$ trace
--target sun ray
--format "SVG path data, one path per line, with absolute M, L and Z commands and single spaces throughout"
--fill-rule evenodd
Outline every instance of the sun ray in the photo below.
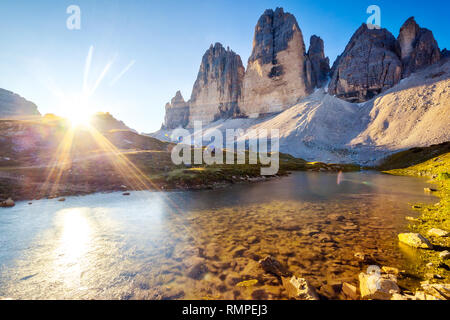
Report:
M 110 86 L 114 86 L 129 70 L 133 67 L 136 62 L 136 60 L 132 60 L 115 78 L 110 82 Z
M 46 179 L 42 187 L 43 194 L 49 193 L 52 197 L 58 190 L 62 174 L 65 169 L 69 166 L 71 162 L 71 158 L 70 154 L 72 146 L 74 135 L 74 128 L 69 128 L 64 135 L 50 163 L 49 171 Z
M 91 45 L 86 59 L 84 71 L 83 86 L 83 93 L 85 93 L 85 95 L 88 91 L 88 79 L 90 71 L 93 53 L 94 47 Z
M 114 60 L 112 60 L 107 63 L 107 64 L 100 75 L 92 89 L 89 91 L 89 95 L 87 96 L 92 96 L 95 92 L 103 80 L 103 79 L 106 75 L 114 62 Z

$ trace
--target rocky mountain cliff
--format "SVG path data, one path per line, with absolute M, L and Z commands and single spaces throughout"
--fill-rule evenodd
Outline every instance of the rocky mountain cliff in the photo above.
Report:
M 353 35 L 342 54 L 338 57 L 331 68 L 325 53 L 323 40 L 314 34 L 311 38 L 308 51 L 306 51 L 302 33 L 295 17 L 281 8 L 274 10 L 266 10 L 259 19 L 255 28 L 252 52 L 245 70 L 239 55 L 217 43 L 209 48 L 203 57 L 198 76 L 193 89 L 190 101 L 185 102 L 180 93 L 166 107 L 166 114 L 164 128 L 171 129 L 178 127 L 192 127 L 194 121 L 201 120 L 204 125 L 220 119 L 237 118 L 256 118 L 286 110 L 314 92 L 315 88 L 325 88 L 329 94 L 348 102 L 355 103 L 367 102 L 385 92 L 413 74 L 440 61 L 450 55 L 446 49 L 441 52 L 431 31 L 420 27 L 412 17 L 405 22 L 400 31 L 397 39 L 387 29 L 372 29 L 363 23 Z
M 280 129 L 280 151 L 311 161 L 318 161 L 338 163 L 356 163 L 366 165 L 372 165 L 389 154 L 414 147 L 420 147 L 450 141 L 450 102 L 450 60 L 443 60 L 416 72 L 391 88 L 386 90 L 374 99 L 361 103 L 352 103 L 328 94 L 323 87 L 312 94 L 300 100 L 298 104 L 280 113 L 269 115 L 255 119 L 236 119 L 220 120 L 203 127 L 204 133 L 213 128 L 224 132 L 228 129 L 258 130 L 263 129 Z M 164 140 L 171 136 L 171 131 L 160 131 L 151 136 Z
M 313 35 L 310 39 L 310 46 L 307 54 L 306 67 L 307 81 L 310 87 L 315 88 L 319 88 L 325 85 L 328 79 L 328 76 L 330 72 L 329 58 L 325 57 L 324 44 L 323 40 L 319 36 Z
M 438 62 L 441 58 L 441 52 L 431 30 L 420 28 L 412 16 L 404 24 L 401 29 L 397 40 L 387 29 L 369 29 L 364 23 L 354 34 L 343 52 L 334 63 L 332 70 L 332 77 L 329 86 L 329 93 L 333 94 L 342 99 L 352 102 L 364 102 L 392 87 L 402 79 L 423 68 Z
M 351 102 L 362 102 L 370 99 L 396 84 L 401 80 L 402 70 L 402 64 L 398 56 L 400 51 L 395 37 L 386 29 L 370 29 L 364 23 L 355 33 L 346 47 L 342 55 L 339 56 L 333 67 L 333 74 L 329 86 L 328 92 L 338 97 Z
M 238 116 L 241 112 L 239 106 L 239 101 L 241 97 L 242 83 L 245 71 L 240 56 L 228 48 L 226 49 L 218 42 L 207 50 L 203 57 L 197 79 L 194 85 L 190 101 L 189 102 L 190 109 L 189 114 L 189 124 L 193 125 L 194 121 L 202 121 L 208 123 L 220 118 L 225 118 Z
M 0 89 L 0 118 L 20 118 L 34 116 L 39 116 L 40 114 L 36 105 L 35 104 L 8 90 Z
M 292 14 L 284 12 L 281 7 L 274 10 L 266 10 L 256 25 L 252 53 L 249 59 L 243 85 L 242 112 L 250 116 L 281 111 L 294 104 L 301 98 L 309 94 L 310 92 L 306 78 L 305 66 L 306 54 L 303 36 L 296 19 Z
M 413 17 L 410 17 L 401 28 L 398 40 L 401 50 L 401 57 L 403 65 L 403 74 L 405 78 L 412 73 L 424 67 L 435 63 L 439 61 L 441 57 L 440 50 L 432 32 L 428 29 L 422 28 L 418 25 Z
M 177 92 L 174 98 L 172 98 L 171 102 L 166 104 L 165 111 L 166 111 L 165 116 L 165 120 L 162 128 L 171 129 L 175 129 L 179 127 L 186 127 L 189 122 L 189 114 L 190 110 L 189 105 L 184 99 L 180 91 Z

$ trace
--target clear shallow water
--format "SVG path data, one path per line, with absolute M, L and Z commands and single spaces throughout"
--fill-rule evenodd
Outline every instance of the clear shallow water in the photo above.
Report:
M 310 280 L 323 294 L 332 298 L 328 285 L 341 281 L 356 282 L 360 267 L 353 254 L 357 252 L 372 254 L 380 264 L 408 269 L 415 263 L 398 246 L 396 234 L 406 229 L 405 215 L 415 216 L 410 203 L 437 201 L 434 197 L 424 194 L 423 189 L 427 185 L 421 178 L 397 177 L 375 173 L 347 173 L 340 177 L 336 174 L 304 172 L 264 183 L 239 185 L 223 189 L 192 192 L 133 192 L 128 198 L 116 193 L 67 198 L 66 202 L 47 200 L 20 203 L 11 209 L 0 210 L 0 296 L 18 299 L 272 299 L 287 298 L 277 278 L 266 274 L 258 267 L 257 260 L 271 254 L 296 274 Z M 259 282 L 251 287 L 237 287 L 237 282 L 256 278 Z M 197 272 L 191 272 L 193 266 L 197 266 Z

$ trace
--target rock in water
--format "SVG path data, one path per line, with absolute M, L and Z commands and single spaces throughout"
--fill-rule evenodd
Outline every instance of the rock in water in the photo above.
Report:
M 446 231 L 441 229 L 435 228 L 433 228 L 429 230 L 427 234 L 429 235 L 427 236 L 442 237 L 447 237 L 449 234 L 450 233 Z
M 441 58 L 441 52 L 432 32 L 428 29 L 422 28 L 418 25 L 413 17 L 410 17 L 401 27 L 398 39 L 401 51 L 401 58 L 403 66 L 403 77 L 407 77 L 412 73 L 422 68 L 438 62 Z
M 184 261 L 184 263 L 187 269 L 187 273 L 186 271 L 187 276 L 191 278 L 196 280 L 200 280 L 207 271 L 208 273 L 208 269 L 205 263 L 205 260 L 201 258 L 197 257 L 192 257 Z
M 359 297 L 356 287 L 348 283 L 344 282 L 342 285 L 342 291 L 348 298 L 352 300 L 356 300 L 360 298 Z
M 355 32 L 343 53 L 338 57 L 333 66 L 332 71 L 332 78 L 330 82 L 328 92 L 350 102 L 363 102 L 369 100 L 380 93 L 396 84 L 400 81 L 402 72 L 402 64 L 398 56 L 400 50 L 397 42 L 394 36 L 386 29 L 369 29 L 365 23 Z
M 361 296 L 363 299 L 386 300 L 390 300 L 395 293 L 400 293 L 400 289 L 395 281 L 390 277 L 386 275 L 381 276 L 381 275 L 378 276 L 374 274 L 360 273 L 359 277 L 360 285 Z
M 310 39 L 310 46 L 307 55 L 306 67 L 307 81 L 311 88 L 319 88 L 326 84 L 330 70 L 329 62 L 329 58 L 325 57 L 324 48 L 324 42 L 319 36 L 313 35 Z
M 398 235 L 399 241 L 412 247 L 417 248 L 428 249 L 432 249 L 433 247 L 429 240 L 417 233 L 403 233 Z
M 282 280 L 283 285 L 291 299 L 302 300 L 319 300 L 319 297 L 314 287 L 311 286 L 307 280 L 303 278 L 299 278 L 292 276 L 291 278 L 287 278 L 283 277 Z
M 309 91 L 307 86 L 305 69 L 306 53 L 303 36 L 296 19 L 292 14 L 284 12 L 281 7 L 274 10 L 266 10 L 259 20 L 255 28 L 252 54 L 249 59 L 243 85 L 244 96 L 240 105 L 243 113 L 251 117 L 255 117 L 261 114 L 279 112 L 295 104 L 299 99 L 308 95 Z
M 6 201 L 0 202 L 0 207 L 7 207 L 5 208 L 13 207 L 15 206 L 15 202 L 10 198 L 9 197 Z
M 439 256 L 440 258 L 444 260 L 450 259 L 450 252 L 447 250 L 443 251 L 439 254 Z
M 240 56 L 228 48 L 226 50 L 219 42 L 210 47 L 203 56 L 199 72 L 194 86 L 189 104 L 190 108 L 189 123 L 191 127 L 195 121 L 201 121 L 206 124 L 215 120 L 224 118 L 237 117 L 241 112 L 238 104 L 241 97 L 242 84 L 245 71 Z
M 8 90 L 0 89 L 0 118 L 19 118 L 33 116 L 39 116 L 40 114 L 35 104 Z
M 184 99 L 180 91 L 177 92 L 174 98 L 172 98 L 171 102 L 166 104 L 165 111 L 165 118 L 163 127 L 166 129 L 175 129 L 180 127 L 184 128 L 188 125 L 189 121 L 189 116 L 190 110 L 189 105 Z
M 425 292 L 426 293 L 431 295 L 439 299 L 444 300 L 450 300 L 450 284 L 436 284 L 422 283 L 422 287 Z
M 267 256 L 267 257 L 259 261 L 260 266 L 264 269 L 263 270 L 276 276 L 281 277 L 287 277 L 292 275 L 281 263 L 274 258 L 270 256 Z

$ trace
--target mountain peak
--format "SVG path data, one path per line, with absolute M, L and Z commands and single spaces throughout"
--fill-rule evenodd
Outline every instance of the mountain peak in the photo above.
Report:
M 413 17 L 410 17 L 401 27 L 398 39 L 403 67 L 403 76 L 406 77 L 412 73 L 422 68 L 435 63 L 441 59 L 441 55 L 439 47 L 431 31 L 425 28 L 421 28 L 417 23 Z

